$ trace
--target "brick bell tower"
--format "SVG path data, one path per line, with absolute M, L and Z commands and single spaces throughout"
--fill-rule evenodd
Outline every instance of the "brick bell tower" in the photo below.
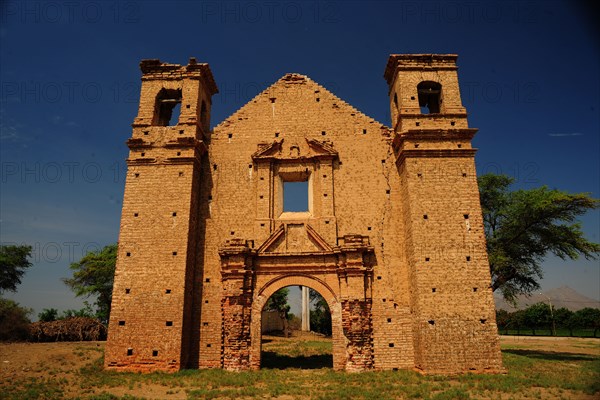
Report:
M 130 149 L 120 229 L 118 253 L 108 337 L 105 356 L 105 366 L 110 369 L 139 371 L 160 370 L 175 371 L 187 366 L 190 345 L 194 275 L 197 253 L 198 215 L 200 188 L 200 161 L 206 151 L 206 141 L 209 136 L 211 97 L 218 91 L 208 64 L 198 63 L 192 58 L 187 66 L 162 63 L 158 60 L 145 60 L 141 62 L 142 80 L 139 110 L 133 124 L 133 133 L 127 144 Z
M 415 367 L 428 372 L 485 371 L 500 371 L 502 367 L 489 268 L 474 160 L 475 150 L 470 143 L 477 130 L 468 127 L 467 114 L 461 102 L 455 55 L 415 54 L 411 55 L 390 55 L 384 76 L 388 83 L 392 121 L 394 133 L 393 145 L 401 184 L 406 258 L 409 270 L 414 342 Z

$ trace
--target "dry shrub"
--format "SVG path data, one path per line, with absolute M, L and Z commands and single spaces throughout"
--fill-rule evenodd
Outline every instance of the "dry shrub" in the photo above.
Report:
M 46 322 L 35 322 L 30 325 L 30 340 L 40 342 L 73 341 L 92 341 L 105 340 L 107 331 L 106 327 L 97 319 L 85 317 L 73 317 L 61 320 Z

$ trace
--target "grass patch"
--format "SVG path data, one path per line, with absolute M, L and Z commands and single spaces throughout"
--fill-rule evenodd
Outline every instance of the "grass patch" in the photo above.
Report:
M 175 394 L 192 399 L 229 399 L 272 398 L 285 397 L 297 399 L 371 399 L 375 400 L 400 399 L 519 399 L 524 398 L 569 399 L 600 397 L 600 356 L 537 350 L 527 346 L 526 342 L 503 347 L 503 360 L 508 373 L 499 375 L 424 376 L 409 370 L 354 373 L 332 371 L 331 340 L 298 340 L 282 338 L 263 343 L 263 370 L 234 373 L 218 369 L 206 370 L 184 370 L 173 374 L 159 373 L 144 374 L 111 372 L 103 369 L 103 356 L 92 348 L 73 348 L 74 354 L 82 351 L 92 356 L 83 368 L 59 373 L 55 376 L 7 379 L 0 382 L 0 399 L 52 399 L 75 398 L 100 400 L 158 398 L 174 398 Z M 45 369 L 52 370 L 57 366 L 48 364 Z

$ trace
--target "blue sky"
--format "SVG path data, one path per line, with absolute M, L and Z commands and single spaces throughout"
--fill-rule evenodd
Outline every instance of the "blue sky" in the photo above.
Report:
M 45 307 L 79 308 L 81 303 L 59 280 L 70 275 L 68 266 L 86 252 L 117 241 L 124 182 L 126 145 L 137 108 L 140 84 L 139 61 L 150 57 L 184 65 L 191 56 L 210 65 L 221 93 L 213 97 L 212 127 L 288 71 L 306 74 L 354 106 L 386 125 L 390 124 L 387 87 L 382 75 L 390 53 L 457 53 L 463 102 L 469 113 L 470 126 L 481 129 L 475 139 L 478 173 L 499 172 L 515 176 L 518 187 L 529 188 L 541 185 L 600 196 L 599 37 L 591 11 L 579 3 L 551 1 L 515 2 L 457 1 L 450 2 L 388 1 L 179 2 L 105 1 L 2 1 L 0 20 L 0 112 L 1 144 L 0 240 L 4 243 L 30 243 L 34 248 L 33 265 L 13 298 L 38 312 Z M 590 297 L 600 299 L 600 269 L 597 261 L 563 261 L 548 258 L 543 289 L 567 285 Z M 600 241 L 600 219 L 597 210 L 582 218 L 587 238 Z

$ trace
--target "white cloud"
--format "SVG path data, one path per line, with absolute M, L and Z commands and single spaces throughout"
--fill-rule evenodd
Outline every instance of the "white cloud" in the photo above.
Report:
M 565 137 L 578 136 L 582 136 L 583 134 L 584 133 L 574 132 L 572 133 L 552 133 L 548 134 L 548 136 L 555 137 Z

